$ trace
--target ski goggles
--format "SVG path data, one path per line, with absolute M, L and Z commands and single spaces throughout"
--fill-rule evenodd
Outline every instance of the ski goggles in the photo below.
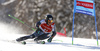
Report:
M 48 22 L 52 23 L 54 21 L 52 20 L 48 20 Z

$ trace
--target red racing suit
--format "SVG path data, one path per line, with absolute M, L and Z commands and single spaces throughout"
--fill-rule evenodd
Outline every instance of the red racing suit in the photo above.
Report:
M 42 30 L 45 34 L 50 34 L 52 32 L 51 38 L 52 36 L 53 38 L 56 34 L 56 32 L 55 27 L 56 29 L 55 24 L 53 21 L 51 25 L 49 25 L 47 24 L 45 19 L 44 19 L 42 20 L 38 22 L 37 21 L 36 27 L 37 27 Z

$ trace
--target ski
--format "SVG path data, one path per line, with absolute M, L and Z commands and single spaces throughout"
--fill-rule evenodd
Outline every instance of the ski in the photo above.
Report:
M 40 44 L 45 44 L 45 41 L 38 41 L 35 43 Z
M 33 43 L 38 44 L 46 44 L 46 42 L 44 41 L 39 41 L 41 40 L 37 41 L 32 40 L 34 41 L 21 41 L 19 42 L 15 40 L 0 40 L 3 41 L 12 43 L 24 45 L 29 44 L 35 44 Z M 61 40 L 53 40 L 51 41 L 56 41 L 63 42 Z
M 45 41 L 35 41 L 37 42 L 33 41 L 33 44 L 35 42 L 37 44 L 45 44 Z M 22 42 L 17 42 L 24 45 L 28 44 L 27 43 L 26 41 L 20 41 Z
M 2 40 L 0 38 L 1 41 L 10 42 L 8 43 L 13 43 L 25 45 L 27 43 L 24 41 L 18 42 L 15 40 Z
M 11 41 L 6 41 L 9 42 L 19 44 L 25 45 L 31 42 L 23 41 L 18 42 L 14 40 Z M 30 43 L 41 44 L 45 44 L 45 41 L 34 41 Z
M 21 44 L 26 45 L 26 43 L 27 42 L 24 41 L 20 42 Z
M 21 45 L 26 45 L 26 42 L 24 41 L 18 42 L 15 40 L 10 41 L 9 42 L 14 43 L 23 44 Z

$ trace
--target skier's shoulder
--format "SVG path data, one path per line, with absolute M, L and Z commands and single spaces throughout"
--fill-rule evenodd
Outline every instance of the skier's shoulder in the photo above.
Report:
M 40 20 L 40 22 L 45 22 L 45 19 L 41 19 L 43 20 Z

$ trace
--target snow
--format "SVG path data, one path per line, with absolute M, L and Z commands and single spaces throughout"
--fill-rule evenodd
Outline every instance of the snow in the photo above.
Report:
M 23 34 L 17 34 L 18 31 L 14 31 L 17 30 L 12 26 L 8 27 L 10 26 L 4 24 L 0 24 L 1 29 L 0 30 L 0 34 L 1 32 L 0 37 L 0 51 L 36 51 L 34 50 L 39 51 L 100 51 L 100 45 L 99 46 L 97 46 L 96 42 L 97 44 L 96 39 L 92 39 L 78 38 L 74 38 L 74 45 L 72 45 L 72 38 L 70 37 L 63 37 L 57 36 L 53 39 L 52 43 L 41 44 L 37 44 L 33 42 L 27 42 L 27 44 L 25 45 L 20 44 L 16 43 L 9 42 L 7 41 L 14 40 L 17 38 L 21 37 L 22 36 L 26 36 Z M 26 41 L 32 41 L 30 40 L 32 39 L 28 40 Z M 99 44 L 100 44 L 100 40 L 99 39 Z M 11 28 L 12 27 L 14 28 Z M 55 40 L 57 41 L 54 41 Z
M 1 40 L 0 41 L 0 51 L 32 51 L 36 50 L 39 51 L 41 50 L 46 51 L 48 50 L 52 51 L 50 50 L 56 51 L 54 50 L 59 51 L 100 51 L 100 46 L 97 46 L 96 44 L 96 40 L 92 39 L 88 39 L 74 38 L 75 41 L 73 46 L 71 43 L 71 38 L 69 37 L 61 37 L 57 36 L 53 39 L 56 40 L 58 39 L 64 41 L 62 42 L 58 41 L 54 41 L 51 43 L 42 44 L 38 44 L 31 42 L 25 45 L 14 43 L 8 42 Z M 12 38 L 13 40 L 13 37 L 9 37 Z M 16 36 L 16 35 L 17 34 L 13 35 Z M 8 39 L 9 39 L 9 38 L 8 37 Z M 99 41 L 100 41 L 100 40 L 99 39 Z

